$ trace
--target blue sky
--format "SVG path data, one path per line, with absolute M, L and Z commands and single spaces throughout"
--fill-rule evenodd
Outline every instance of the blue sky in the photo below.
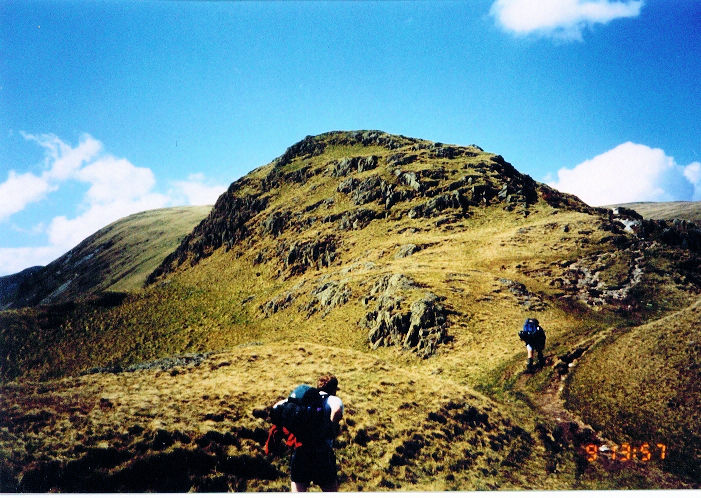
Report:
M 475 144 L 503 156 L 519 170 L 595 204 L 649 200 L 701 200 L 701 2 L 694 0 L 493 0 L 454 2 L 238 2 L 0 1 L 0 276 L 53 260 L 99 228 L 129 213 L 166 206 L 213 203 L 231 182 L 277 156 L 302 137 L 333 130 L 375 129 L 459 145 Z

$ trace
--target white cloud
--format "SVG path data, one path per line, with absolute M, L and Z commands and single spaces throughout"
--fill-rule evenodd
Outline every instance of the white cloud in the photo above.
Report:
M 166 195 L 154 191 L 157 181 L 152 169 L 134 166 L 128 159 L 115 157 L 104 152 L 102 143 L 87 134 L 81 136 L 78 145 L 73 147 L 52 134 L 33 135 L 20 132 L 26 140 L 34 142 L 43 148 L 45 155 L 42 174 L 10 172 L 6 181 L 0 184 L 0 222 L 6 221 L 14 214 L 23 211 L 31 204 L 39 201 L 68 182 L 78 182 L 88 186 L 84 196 L 75 200 L 79 214 L 71 218 L 55 212 L 33 228 L 39 227 L 48 238 L 48 245 L 39 247 L 0 248 L 0 275 L 18 272 L 29 266 L 48 264 L 98 230 L 119 219 L 134 213 L 174 205 L 188 204 L 192 205 L 213 204 L 221 193 L 226 190 L 226 186 L 213 185 L 201 174 L 190 175 L 185 181 L 172 181 L 174 188 Z M 19 233 L 31 231 L 22 227 L 13 226 L 13 230 Z M 71 210 L 76 206 L 65 206 Z
M 37 176 L 31 173 L 18 174 L 14 171 L 10 171 L 7 180 L 0 185 L 0 221 L 6 220 L 12 215 L 25 209 L 26 206 L 42 199 L 51 191 L 57 188 L 51 185 L 45 178 Z
M 595 24 L 605 24 L 615 19 L 637 17 L 643 5 L 642 0 L 625 0 L 621 1 L 601 0 L 498 0 L 493 3 L 490 12 L 504 29 L 518 35 L 535 34 L 550 37 L 571 40 L 581 40 L 583 30 Z
M 701 200 L 701 162 L 694 162 L 684 167 L 684 175 L 687 180 L 694 186 L 693 200 Z
M 7 248 L 0 248 L 0 275 L 7 275 L 16 273 L 24 269 L 34 266 L 43 266 L 60 257 L 65 251 L 60 248 L 51 246 L 45 246 L 43 247 L 29 247 Z
M 85 133 L 81 138 L 79 144 L 75 148 L 71 147 L 56 136 L 52 134 L 32 135 L 24 132 L 20 132 L 23 137 L 27 140 L 35 142 L 45 150 L 45 164 L 46 170 L 43 176 L 48 180 L 59 181 L 63 181 L 69 179 L 78 171 L 82 164 L 89 161 L 100 153 L 102 149 L 102 143 Z
M 0 221 L 4 221 L 12 215 L 22 211 L 29 205 L 45 198 L 47 194 L 58 189 L 60 183 L 73 177 L 83 164 L 96 156 L 102 150 L 102 144 L 88 135 L 83 135 L 75 148 L 71 147 L 53 134 L 33 135 L 20 132 L 26 140 L 35 142 L 45 150 L 44 169 L 40 176 L 30 173 L 19 174 L 13 170 L 9 172 L 7 180 L 0 184 Z
M 226 191 L 227 186 L 221 185 L 207 185 L 203 174 L 199 173 L 190 175 L 186 181 L 177 181 L 173 182 L 174 188 L 172 195 L 178 199 L 183 199 L 184 204 L 193 205 L 205 205 L 214 204 L 220 195 Z
M 85 197 L 91 204 L 116 202 L 125 199 L 138 199 L 149 194 L 157 182 L 151 169 L 133 166 L 127 159 L 118 159 L 111 156 L 105 156 L 86 166 L 76 173 L 75 178 L 91 185 Z
M 632 202 L 690 200 L 700 200 L 701 188 L 701 165 L 697 162 L 684 166 L 678 165 L 672 157 L 666 155 L 662 149 L 627 142 L 570 169 L 565 168 L 559 169 L 557 180 L 548 184 L 558 190 L 576 195 L 585 202 L 594 206 Z

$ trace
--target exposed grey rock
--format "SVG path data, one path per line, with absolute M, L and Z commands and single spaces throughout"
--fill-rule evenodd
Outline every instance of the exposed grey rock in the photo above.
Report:
M 371 209 L 366 209 L 362 208 L 352 212 L 347 212 L 342 214 L 337 226 L 339 230 L 347 231 L 348 230 L 355 230 L 362 229 L 374 219 L 379 218 L 379 213 Z
M 400 153 L 396 153 L 389 157 L 386 164 L 390 167 L 399 166 L 411 163 L 415 161 L 418 157 L 417 155 L 411 154 Z
M 340 182 L 337 188 L 337 191 L 347 194 L 351 194 L 357 187 L 359 182 L 356 178 L 350 177 Z
M 389 275 L 384 275 L 377 280 L 370 292 L 371 296 L 375 296 L 380 294 L 395 295 L 403 291 L 408 290 L 416 286 L 415 282 L 410 278 L 402 274 L 393 274 Z
M 286 211 L 284 212 L 276 211 L 272 213 L 261 222 L 261 230 L 264 235 L 269 235 L 276 236 L 283 232 L 289 217 L 290 213 Z
M 361 157 L 352 157 L 344 158 L 332 164 L 327 171 L 332 177 L 339 177 L 346 176 L 354 172 L 362 172 L 374 169 L 378 164 L 378 157 L 373 155 L 369 156 Z
M 292 293 L 288 291 L 281 294 L 275 297 L 260 307 L 260 311 L 262 312 L 265 317 L 269 317 L 274 314 L 281 310 L 287 308 L 294 301 L 295 297 Z
M 612 211 L 615 217 L 636 220 L 643 220 L 643 216 L 638 213 L 635 210 L 623 207 L 613 207 Z
M 409 311 L 402 311 L 402 304 L 405 299 L 403 291 L 416 288 L 415 282 L 402 274 L 384 275 L 377 280 L 370 292 L 370 296 L 376 296 L 377 302 L 374 310 L 369 312 L 360 322 L 361 326 L 369 329 L 368 340 L 373 348 L 395 345 L 415 351 L 420 357 L 425 358 L 435 353 L 436 346 L 446 340 L 447 311 L 440 302 L 440 298 L 432 293 L 427 293 L 412 304 Z
M 437 158 L 443 158 L 452 159 L 461 155 L 463 155 L 463 149 L 461 148 L 450 146 L 438 146 L 438 144 L 434 144 L 434 147 L 432 147 L 432 151 Z
M 330 281 L 323 283 L 315 288 L 311 293 L 312 298 L 308 304 L 303 308 L 310 316 L 318 311 L 322 311 L 324 315 L 328 314 L 332 309 L 347 303 L 351 295 L 351 290 L 348 284 L 348 279 L 341 281 Z
M 408 244 L 401 246 L 395 255 L 395 259 L 405 258 L 421 250 L 421 247 L 414 244 Z
M 345 274 L 351 273 L 361 269 L 370 270 L 374 269 L 378 266 L 374 263 L 369 261 L 367 262 L 357 262 L 350 265 L 340 270 L 340 273 Z
M 370 156 L 358 158 L 357 165 L 357 171 L 360 172 L 371 170 L 377 167 L 378 161 L 377 156 L 372 155 L 374 156 Z
M 423 187 L 419 180 L 418 176 L 416 172 L 403 172 L 397 168 L 394 172 L 396 176 L 400 183 L 409 187 L 417 191 L 422 191 Z
M 613 305 L 618 306 L 634 306 L 638 303 L 631 303 L 629 298 L 634 287 L 641 283 L 644 275 L 644 252 L 637 250 L 618 253 L 605 253 L 583 258 L 569 264 L 562 279 L 562 288 L 571 295 L 591 306 Z M 602 281 L 602 272 L 608 268 L 607 258 L 623 258 L 631 262 L 626 274 L 620 276 L 620 281 L 612 283 Z
M 433 217 L 438 215 L 443 211 L 447 209 L 461 209 L 466 210 L 469 205 L 468 201 L 459 191 L 453 191 L 434 197 L 423 204 L 413 207 L 408 214 L 409 218 Z
M 79 373 L 78 375 L 85 375 L 111 373 L 134 372 L 144 370 L 154 370 L 156 369 L 166 371 L 179 367 L 197 367 L 214 353 L 209 352 L 203 353 L 194 353 L 177 356 L 163 358 L 156 360 L 133 364 L 123 367 L 115 365 L 103 367 L 95 367 Z
M 385 182 L 377 176 L 371 176 L 360 181 L 350 196 L 355 204 L 360 205 L 368 203 L 383 197 L 383 186 Z
M 299 274 L 304 273 L 308 268 L 320 269 L 323 267 L 331 266 L 336 256 L 337 241 L 331 237 L 327 237 L 319 240 L 307 241 L 294 241 L 290 243 L 286 241 L 281 242 L 278 246 L 278 253 L 282 258 L 286 269 L 290 275 Z
M 523 283 L 517 282 L 509 279 L 501 278 L 498 281 L 507 288 L 517 299 L 520 305 L 529 311 L 542 311 L 547 308 L 547 304 L 537 295 L 531 293 Z
M 251 231 L 247 225 L 248 221 L 267 208 L 269 198 L 252 195 L 246 195 L 240 196 L 235 193 L 247 182 L 242 180 L 233 183 L 225 194 L 221 195 L 207 218 L 200 223 L 190 234 L 185 237 L 178 248 L 168 256 L 164 260 L 147 278 L 147 283 L 154 283 L 158 278 L 189 259 L 191 265 L 208 256 L 220 247 L 224 246 L 228 250 L 248 237 Z
M 361 180 L 350 177 L 340 182 L 337 191 L 348 194 L 356 205 L 362 205 L 377 200 L 384 199 L 392 194 L 393 188 L 378 176 L 374 175 Z
M 436 346 L 444 341 L 446 331 L 447 315 L 446 310 L 440 302 L 440 298 L 432 293 L 427 293 L 424 297 L 413 303 L 410 312 L 410 323 L 404 338 L 403 346 L 408 349 L 415 349 L 422 358 L 428 357 L 435 353 Z
M 279 168 L 291 163 L 298 157 L 310 157 L 322 154 L 326 148 L 326 144 L 324 142 L 313 136 L 306 136 L 304 139 L 291 146 L 279 157 L 275 161 L 276 166 Z

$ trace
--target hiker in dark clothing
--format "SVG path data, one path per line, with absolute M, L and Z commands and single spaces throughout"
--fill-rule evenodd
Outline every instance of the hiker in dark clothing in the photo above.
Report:
M 339 423 L 343 416 L 343 404 L 340 398 L 336 396 L 338 381 L 334 375 L 324 375 L 318 380 L 317 389 L 322 399 L 323 421 L 319 426 L 312 429 L 318 437 L 306 440 L 299 445 L 295 445 L 290 461 L 291 485 L 291 492 L 306 492 L 312 482 L 320 486 L 323 491 L 338 491 L 336 458 L 333 448 L 333 441 L 339 431 Z M 306 390 L 312 388 L 304 385 L 295 389 L 291 395 L 292 398 L 303 397 Z M 284 400 L 275 405 L 280 405 Z
M 546 337 L 545 332 L 540 326 L 537 319 L 533 318 L 527 318 L 522 329 L 519 333 L 520 339 L 526 343 L 528 357 L 527 364 L 527 371 L 533 371 L 534 349 L 537 353 L 538 357 L 538 367 L 542 367 L 544 364 L 544 359 L 543 352 L 545 345 Z

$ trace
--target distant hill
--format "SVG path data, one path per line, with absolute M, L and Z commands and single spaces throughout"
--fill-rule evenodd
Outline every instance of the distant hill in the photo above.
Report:
M 34 267 L 13 275 L 0 277 L 0 309 L 4 309 L 64 302 L 106 291 L 118 292 L 132 290 L 142 287 L 146 278 L 179 243 L 186 234 L 207 215 L 212 206 L 194 206 L 158 209 L 132 215 L 119 220 L 93 234 L 70 251 L 44 267 Z
M 337 373 L 347 411 L 336 446 L 342 491 L 422 490 L 698 488 L 701 484 L 698 413 L 701 315 L 701 230 L 693 223 L 643 219 L 634 211 L 595 208 L 530 178 L 504 159 L 477 146 L 450 145 L 371 130 L 326 133 L 301 139 L 277 158 L 233 182 L 202 221 L 153 266 L 145 287 L 120 299 L 84 300 L 0 312 L 0 469 L 4 491 L 174 491 L 287 490 L 287 459 L 272 460 L 264 454 L 267 408 L 299 384 L 329 371 Z M 545 366 L 525 373 L 526 348 L 516 335 L 526 317 L 537 317 L 547 334 Z M 96 258 L 98 245 L 74 260 Z
M 610 208 L 619 207 L 623 207 L 634 210 L 647 219 L 673 220 L 674 219 L 688 220 L 697 223 L 701 223 L 701 201 L 679 201 L 677 202 L 651 202 L 629 203 L 606 206 Z

